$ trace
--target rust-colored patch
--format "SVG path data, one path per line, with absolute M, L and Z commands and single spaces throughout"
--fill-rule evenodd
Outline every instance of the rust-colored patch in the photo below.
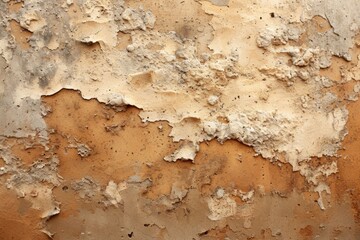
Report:
M 161 162 L 163 157 L 175 150 L 177 145 L 173 143 L 169 136 L 170 128 L 165 122 L 159 122 L 152 124 L 143 124 L 138 116 L 139 110 L 130 106 L 125 112 L 116 112 L 109 107 L 94 100 L 87 101 L 82 99 L 79 93 L 68 90 L 64 90 L 53 96 L 44 98 L 44 103 L 50 106 L 53 111 L 44 119 L 50 129 L 54 129 L 55 133 L 50 135 L 50 141 L 61 162 L 59 172 L 65 179 L 79 179 L 87 175 L 91 176 L 102 184 L 107 184 L 108 180 L 122 181 L 133 175 L 137 175 L 144 178 L 148 165 L 157 162 Z M 91 154 L 87 157 L 82 157 L 77 154 L 76 144 L 85 144 L 91 148 Z M 162 126 L 161 132 L 159 126 Z
M 317 15 L 318 16 L 315 16 L 311 19 L 312 23 L 312 24 L 316 29 L 319 33 L 323 33 L 328 31 L 331 30 L 332 30 L 332 26 L 330 25 L 329 21 L 321 16 Z
M 25 240 L 46 240 L 49 238 L 43 233 L 39 231 L 43 228 L 40 220 L 38 212 L 30 207 L 32 205 L 23 199 L 19 199 L 13 191 L 7 189 L 2 185 L 0 188 L 0 223 L 1 239 L 8 240 L 12 239 L 16 240 L 20 239 Z
M 30 165 L 36 161 L 40 158 L 45 155 L 45 150 L 43 146 L 39 144 L 37 144 L 30 146 L 26 146 L 23 141 L 19 140 L 16 144 L 15 143 L 11 149 L 13 154 L 21 160 L 24 164 L 29 165 Z
M 312 239 L 313 233 L 313 231 L 312 226 L 308 225 L 304 228 L 301 228 L 299 231 L 300 235 L 304 238 L 302 239 Z
M 19 23 L 17 21 L 13 20 L 11 20 L 10 23 L 11 33 L 14 37 L 16 42 L 21 48 L 21 49 L 26 50 L 30 48 L 30 45 L 28 41 L 29 39 L 32 35 L 32 33 L 21 27 Z
M 359 152 L 360 140 L 359 138 L 360 134 L 360 120 L 358 116 L 358 111 L 360 107 L 360 102 L 358 101 L 348 105 L 349 113 L 349 117 L 348 121 L 347 126 L 349 133 L 346 137 L 343 143 L 344 150 L 340 151 L 340 153 L 342 156 L 338 161 L 339 172 L 336 177 L 336 179 L 331 186 L 332 187 L 332 191 L 340 200 L 342 195 L 349 193 L 353 202 L 354 212 L 357 216 L 357 220 L 360 221 L 359 200 L 360 202 L 360 176 L 359 172 L 360 166 L 360 150 Z
M 199 239 L 282 239 L 286 231 L 296 239 L 312 239 L 323 231 L 330 231 L 333 237 L 348 239 L 342 234 L 348 231 L 357 239 L 358 233 L 353 224 L 352 214 L 360 221 L 360 154 L 359 147 L 360 121 L 358 117 L 359 101 L 347 105 L 350 112 L 347 126 L 349 131 L 338 157 L 311 158 L 308 165 L 314 169 L 330 161 L 337 161 L 339 173 L 320 179 L 330 185 L 331 195 L 323 191 L 320 195 L 327 210 L 321 210 L 318 205 L 319 193 L 297 172 L 293 172 L 292 167 L 279 161 L 272 162 L 257 156 L 252 148 L 232 139 L 221 144 L 215 140 L 201 143 L 194 163 L 187 161 L 167 162 L 162 159 L 176 150 L 181 143 L 174 143 L 169 135 L 172 129 L 167 122 L 143 123 L 138 115 L 141 110 L 130 106 L 119 112 L 113 107 L 100 103 L 96 100 L 84 100 L 78 91 L 63 90 L 53 95 L 41 99 L 52 109 L 44 119 L 48 127 L 49 142 L 45 144 L 46 139 L 29 138 L 19 139 L 6 139 L 4 146 L 10 146 L 11 153 L 4 149 L 4 157 L 17 158 L 13 163 L 7 165 L 0 161 L 2 178 L 0 192 L 0 223 L 1 239 L 48 239 L 40 230 L 45 226 L 38 213 L 33 209 L 31 203 L 15 195 L 15 191 L 4 188 L 8 180 L 25 178 L 25 185 L 33 182 L 30 165 L 36 161 L 55 155 L 59 160 L 59 169 L 55 166 L 49 172 L 61 175 L 61 185 L 55 187 L 44 181 L 38 182 L 52 188 L 54 199 L 60 202 L 61 213 L 49 219 L 53 226 L 59 223 L 66 233 L 58 231 L 54 239 L 75 239 L 79 236 L 91 238 L 89 233 L 83 231 L 77 224 L 97 217 L 96 212 L 102 211 L 103 222 L 117 220 L 113 210 L 123 210 L 125 204 L 119 204 L 119 208 L 105 207 L 103 192 L 110 180 L 118 183 L 132 178 L 141 181 L 148 179 L 152 186 L 140 191 L 139 198 L 161 205 L 155 215 L 179 211 L 175 221 L 187 221 L 190 215 L 186 205 L 191 191 L 195 191 L 204 202 L 194 207 L 209 210 L 206 201 L 209 197 L 221 199 L 216 192 L 220 188 L 224 198 L 235 200 L 237 212 L 198 233 Z M 199 1 L 179 1 L 172 0 L 163 2 L 135 0 L 126 2 L 129 7 L 151 10 L 157 19 L 154 32 L 165 33 L 174 30 L 181 40 L 190 39 L 196 43 L 197 54 L 210 53 L 209 47 L 214 29 L 209 24 L 214 17 L 205 13 Z M 353 62 L 349 62 L 337 57 L 332 57 L 332 64 L 329 68 L 320 70 L 320 75 L 337 82 L 336 86 L 321 90 L 335 92 L 342 101 L 353 90 L 354 82 L 348 82 L 346 78 L 349 70 L 358 64 L 357 58 L 360 53 L 359 35 L 355 40 L 358 47 L 351 50 Z M 328 20 L 320 16 L 316 16 L 300 27 L 306 30 L 299 41 L 290 40 L 290 45 L 305 47 L 309 36 L 333 30 Z M 16 20 L 10 20 L 8 29 L 14 37 L 18 49 L 26 50 L 30 49 L 29 40 L 33 33 L 22 28 Z M 92 178 L 99 188 L 93 197 L 83 197 L 71 186 L 77 181 L 87 177 Z M 89 54 L 94 64 L 102 56 L 95 53 L 102 51 L 100 43 L 88 44 L 76 42 L 76 53 Z M 272 54 L 260 48 L 248 55 L 249 63 L 254 67 Z M 152 83 L 152 72 L 134 75 L 131 83 L 136 87 L 144 87 Z M 131 42 L 131 35 L 118 32 L 117 49 L 125 50 Z M 82 10 L 77 4 L 69 2 L 68 11 L 70 19 L 78 19 Z M 10 15 L 16 16 L 23 6 L 23 2 L 9 1 L 7 6 Z M 173 202 L 170 196 L 174 186 L 190 191 Z M 236 190 L 243 192 L 254 190 L 254 197 L 247 202 L 235 194 Z M 146 225 L 157 228 L 159 239 L 166 238 L 166 227 Z M 162 49 L 162 45 L 150 44 L 148 50 L 157 51 Z M 139 239 L 131 231 L 122 234 L 127 238 Z M 198 119 L 186 118 L 183 123 L 197 124 Z M 221 89 L 209 87 L 209 92 L 220 95 Z M 244 68 L 243 77 L 257 79 L 257 75 L 252 76 L 245 74 L 250 69 Z M 104 230 L 105 236 L 114 231 L 123 231 L 116 228 Z M 230 123 L 226 117 L 218 117 L 220 123 Z M 218 78 L 228 83 L 223 73 L 218 72 Z M 246 217 L 251 217 L 251 223 L 241 224 Z M 59 71 L 72 68 L 69 66 L 59 66 Z M 254 231 L 257 236 L 251 237 L 250 231 Z M 69 71 L 69 77 L 78 73 Z M 138 203 L 131 198 L 130 205 Z M 80 152 L 84 145 L 87 153 Z M 227 34 L 227 29 L 217 32 Z M 69 40 L 58 38 L 61 43 Z M 71 56 L 77 54 L 68 49 Z M 21 90 L 13 88 L 17 95 Z M 48 21 L 49 30 L 53 22 Z M 93 11 L 103 10 L 100 6 Z M 277 224 L 283 226 L 277 231 Z M 248 35 L 246 31 L 238 34 Z M 219 44 L 228 44 L 219 40 Z M 295 227 L 288 223 L 297 223 Z M 240 58 L 247 55 L 240 53 Z M 46 56 L 50 62 L 52 57 Z M 56 56 L 55 50 L 51 56 Z
M 128 45 L 131 44 L 131 36 L 130 34 L 126 34 L 121 32 L 118 32 L 117 36 L 118 42 L 117 46 L 115 47 L 120 50 L 125 50 Z
M 8 2 L 8 6 L 10 14 L 11 13 L 15 13 L 19 11 L 22 7 L 23 6 L 23 2 L 18 2 L 14 0 L 12 0 Z
M 43 103 L 47 105 L 53 110 L 44 118 L 51 132 L 49 136 L 51 149 L 47 150 L 58 156 L 60 161 L 59 173 L 64 179 L 61 185 L 53 190 L 54 198 L 61 203 L 61 213 L 54 217 L 52 221 L 70 224 L 65 219 L 75 215 L 82 209 L 93 209 L 98 207 L 97 203 L 102 197 L 98 195 L 88 201 L 83 201 L 71 187 L 72 182 L 90 176 L 101 186 L 105 186 L 110 180 L 121 182 L 132 176 L 137 176 L 141 179 L 151 179 L 152 185 L 142 196 L 151 199 L 159 199 L 163 196 L 170 194 L 174 183 L 179 183 L 186 189 L 198 189 L 205 196 L 212 195 L 219 186 L 229 193 L 236 189 L 246 192 L 251 190 L 262 191 L 267 195 L 272 194 L 279 197 L 288 197 L 294 190 L 302 193 L 303 200 L 299 199 L 294 214 L 300 218 L 307 218 L 306 210 L 309 203 L 315 209 L 313 213 L 320 211 L 317 206 L 318 194 L 313 192 L 308 192 L 310 187 L 299 173 L 294 173 L 290 165 L 277 162 L 272 163 L 259 157 L 254 156 L 255 152 L 252 148 L 233 140 L 220 144 L 216 140 L 202 143 L 194 162 L 180 161 L 173 163 L 165 162 L 162 158 L 176 149 L 178 144 L 173 143 L 169 135 L 171 129 L 166 122 L 142 123 L 138 116 L 139 110 L 130 106 L 124 112 L 117 112 L 109 106 L 102 104 L 95 100 L 84 100 L 77 91 L 63 90 L 55 95 L 43 98 Z M 347 193 L 346 189 L 353 188 L 352 199 L 354 209 L 358 212 L 356 203 L 359 198 L 359 189 L 356 184 L 360 180 L 356 171 L 357 167 L 355 157 L 351 165 L 343 160 L 339 160 L 340 174 L 340 182 L 334 177 L 330 177 L 331 191 L 338 200 L 342 200 Z M 350 106 L 351 113 L 349 125 L 354 135 L 349 135 L 345 144 L 351 147 L 346 149 L 343 153 L 353 152 L 356 156 L 357 129 L 360 125 L 355 116 L 354 110 L 359 107 L 356 103 Z M 29 163 L 40 155 L 41 147 L 33 149 L 28 156 L 24 146 L 20 144 L 12 149 L 17 157 L 23 161 Z M 218 228 L 198 235 L 203 239 L 217 239 L 234 234 L 227 228 Z M 78 153 L 77 144 L 85 144 L 91 149 L 90 156 L 81 157 Z M 309 227 L 296 230 L 305 239 L 310 239 Z M 313 159 L 315 168 L 318 162 L 330 161 L 328 158 Z M 266 239 L 271 236 L 266 230 L 263 236 L 254 239 Z M 239 206 L 243 204 L 240 198 L 235 198 Z
M 280 166 L 276 163 L 272 163 L 259 157 L 255 157 L 253 149 L 233 140 L 220 144 L 216 140 L 206 143 L 202 143 L 194 164 L 187 162 L 167 163 L 162 158 L 173 151 L 177 145 L 168 136 L 171 128 L 164 122 L 143 124 L 137 115 L 140 111 L 130 107 L 124 112 L 117 113 L 109 107 L 99 103 L 95 100 L 86 101 L 82 99 L 78 93 L 68 90 L 63 90 L 56 95 L 44 98 L 44 102 L 54 110 L 45 119 L 49 128 L 54 129 L 55 133 L 50 135 L 50 141 L 55 153 L 59 156 L 60 162 L 59 174 L 67 180 L 80 179 L 85 176 L 91 176 L 102 184 L 106 184 L 109 180 L 122 181 L 133 175 L 136 175 L 153 180 L 153 186 L 146 195 L 151 198 L 156 198 L 169 193 L 174 182 L 179 181 L 187 181 L 187 187 L 196 187 L 200 189 L 206 184 L 207 194 L 211 194 L 217 187 L 234 188 L 244 191 L 249 191 L 263 185 L 265 192 L 276 190 L 282 192 L 291 192 L 294 187 L 298 189 L 304 188 L 304 179 L 297 173 L 293 173 L 291 167 L 287 164 Z M 88 145 L 91 149 L 91 155 L 83 158 L 77 154 L 77 148 L 69 146 L 75 142 Z

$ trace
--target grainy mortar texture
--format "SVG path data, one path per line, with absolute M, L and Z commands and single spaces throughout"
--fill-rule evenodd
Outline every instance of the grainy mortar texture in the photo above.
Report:
M 360 100 L 360 2 L 356 0 L 159 0 L 155 1 L 137 0 L 0 0 L 0 239 L 64 239 L 68 240 L 83 239 L 167 239 L 171 240 L 262 239 L 360 239 Z

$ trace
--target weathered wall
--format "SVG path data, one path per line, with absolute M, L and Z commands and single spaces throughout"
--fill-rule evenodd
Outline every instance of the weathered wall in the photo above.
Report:
M 359 98 L 360 90 L 360 2 L 353 0 L 341 2 L 333 0 L 215 0 L 206 1 L 186 0 L 149 1 L 141 0 L 77 0 L 55 1 L 29 0 L 2 0 L 0 4 L 0 135 L 0 218 L 1 239 L 297 239 L 360 239 L 360 143 Z

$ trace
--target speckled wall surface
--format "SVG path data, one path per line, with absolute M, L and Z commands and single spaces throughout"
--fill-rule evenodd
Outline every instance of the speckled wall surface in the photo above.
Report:
M 17 1 L 1 0 L 0 5 L 0 223 L 1 239 L 164 239 L 175 240 L 209 239 L 360 239 L 360 138 L 359 102 L 360 86 L 360 3 L 356 0 L 215 0 L 205 1 L 187 0 L 127 1 L 117 0 Z

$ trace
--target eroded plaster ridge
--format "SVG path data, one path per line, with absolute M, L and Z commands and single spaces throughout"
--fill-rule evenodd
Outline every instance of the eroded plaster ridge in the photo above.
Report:
M 185 25 L 179 29 L 178 22 L 165 24 L 172 16 L 157 9 L 156 4 L 141 2 L 98 0 L 77 0 L 57 1 L 26 0 L 22 1 L 1 1 L 0 10 L 0 112 L 1 157 L 5 165 L 0 168 L 0 176 L 4 176 L 6 186 L 31 203 L 33 208 L 39 210 L 44 221 L 60 213 L 60 205 L 53 196 L 53 191 L 65 181 L 57 169 L 61 163 L 55 152 L 60 140 L 53 146 L 49 139 L 50 134 L 60 134 L 67 144 L 66 151 L 75 151 L 83 162 L 98 156 L 100 150 L 92 142 L 59 133 L 49 127 L 44 119 L 54 110 L 44 104 L 42 97 L 55 95 L 62 89 L 79 90 L 83 99 L 90 101 L 94 99 L 117 113 L 124 112 L 130 107 L 138 108 L 143 125 L 165 121 L 171 128 L 167 134 L 176 146 L 169 154 L 162 152 L 160 158 L 171 163 L 190 160 L 194 165 L 202 144 L 216 140 L 222 144 L 234 140 L 251 147 L 256 155 L 279 165 L 290 164 L 292 171 L 300 173 L 318 196 L 317 202 L 322 211 L 328 207 L 327 196 L 331 192 L 326 180 L 339 171 L 336 159 L 348 132 L 347 125 L 349 114 L 346 101 L 357 102 L 359 95 L 359 57 L 354 49 L 360 45 L 355 38 L 359 32 L 359 2 L 354 0 L 342 3 L 331 0 L 282 1 L 182 1 L 185 7 L 193 6 L 193 16 L 198 15 L 204 20 Z M 261 205 L 264 195 L 254 187 L 248 190 L 231 192 L 220 188 L 209 196 L 202 196 L 198 189 L 175 183 L 171 184 L 170 195 L 160 197 L 160 203 L 138 197 L 143 192 L 149 191 L 154 181 L 135 175 L 124 181 L 112 179 L 103 183 L 86 175 L 71 180 L 69 186 L 82 200 L 90 202 L 98 200 L 106 208 L 121 208 L 125 215 L 134 212 L 133 218 L 149 217 L 154 224 L 152 232 L 171 240 L 180 232 L 166 222 L 170 219 L 175 219 L 180 210 L 176 207 L 186 201 L 185 215 L 195 216 L 188 208 L 205 204 L 207 208 L 198 209 L 198 220 L 204 223 L 189 232 L 189 236 L 201 237 L 198 233 L 215 228 L 215 223 L 238 215 L 245 219 L 241 226 L 247 229 L 252 228 L 256 211 L 251 205 L 254 201 Z M 29 139 L 45 149 L 47 156 L 42 156 L 27 167 L 15 155 L 13 138 L 25 142 Z M 116 136 L 127 127 L 128 122 L 101 126 L 108 133 Z M 176 211 L 164 218 L 157 218 L 151 207 Z M 339 88 L 348 83 L 353 84 L 350 91 L 344 90 L 346 98 L 342 98 Z M 159 135 L 165 132 L 162 125 L 158 127 Z M 170 1 L 176 8 L 183 8 L 175 1 Z M 331 70 L 339 67 L 339 77 Z M 133 221 L 123 220 L 128 228 Z M 51 237 L 53 233 L 45 229 L 44 233 Z M 332 158 L 318 163 L 315 159 Z M 340 68 L 336 63 L 345 59 Z M 130 201 L 136 201 L 137 205 L 131 206 Z M 212 36 L 203 42 L 205 35 Z M 189 183 L 196 178 L 189 177 Z M 238 228 L 234 224 L 230 229 Z

